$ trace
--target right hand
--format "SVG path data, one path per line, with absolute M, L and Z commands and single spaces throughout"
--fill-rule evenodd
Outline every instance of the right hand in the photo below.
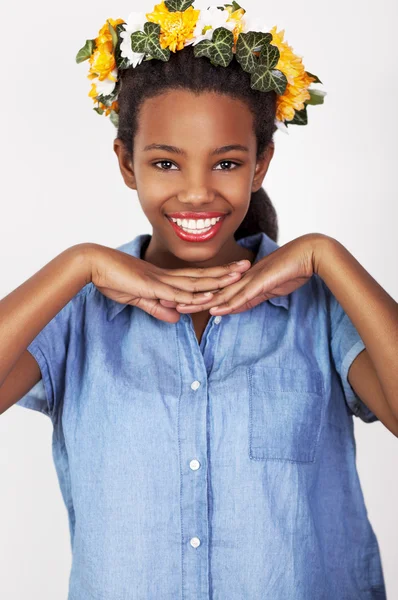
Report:
M 242 273 L 247 271 L 251 266 L 250 260 L 245 260 L 245 264 L 239 266 L 234 262 L 219 266 L 200 268 L 164 269 L 119 250 L 100 245 L 95 243 L 91 248 L 90 257 L 91 281 L 102 294 L 117 302 L 137 306 L 151 315 L 161 320 L 172 323 L 179 321 L 181 315 L 175 308 L 163 306 L 159 300 L 164 300 L 177 303 L 194 304 L 207 303 L 212 296 L 205 296 L 203 292 L 224 288 L 229 284 L 238 282 Z M 234 276 L 227 275 L 234 272 Z

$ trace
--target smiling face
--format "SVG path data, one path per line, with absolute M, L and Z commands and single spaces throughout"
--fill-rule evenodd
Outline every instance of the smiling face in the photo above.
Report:
M 134 150 L 132 163 L 120 139 L 115 139 L 114 146 L 125 183 L 137 192 L 142 209 L 153 227 L 153 234 L 144 259 L 163 268 L 175 268 L 217 265 L 248 257 L 248 252 L 235 241 L 234 234 L 243 220 L 249 207 L 251 193 L 260 188 L 273 154 L 274 146 L 270 144 L 260 160 L 256 160 L 256 139 L 253 127 L 253 116 L 245 102 L 228 96 L 206 91 L 197 95 L 187 90 L 170 90 L 157 96 L 144 100 L 138 118 L 139 127 L 134 140 Z

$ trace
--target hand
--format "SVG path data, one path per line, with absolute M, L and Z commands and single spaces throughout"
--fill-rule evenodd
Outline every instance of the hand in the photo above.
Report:
M 245 260 L 243 266 L 232 263 L 215 267 L 201 268 L 166 269 L 160 268 L 146 261 L 133 257 L 122 251 L 97 244 L 89 244 L 89 270 L 91 274 L 90 280 L 102 294 L 118 302 L 139 307 L 153 316 L 164 321 L 174 323 L 180 319 L 180 315 L 174 307 L 179 303 L 185 303 L 194 306 L 207 301 L 213 294 L 208 290 L 219 290 L 239 280 L 243 272 L 250 268 L 251 264 L 249 260 Z M 162 305 L 162 301 L 171 302 L 173 307 Z
M 209 309 L 212 314 L 236 314 L 254 307 L 264 301 L 277 296 L 289 294 L 306 283 L 311 276 L 316 272 L 321 246 L 328 236 L 316 233 L 306 234 L 287 243 L 259 261 L 242 275 L 237 282 L 234 282 L 220 291 L 216 291 L 212 298 L 200 304 L 190 304 L 172 303 L 161 301 L 162 305 L 173 306 L 181 313 L 194 313 Z

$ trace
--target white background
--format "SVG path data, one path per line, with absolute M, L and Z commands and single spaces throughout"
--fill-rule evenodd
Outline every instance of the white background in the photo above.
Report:
M 1 180 L 0 258 L 1 262 L 0 297 L 4 297 L 62 251 L 73 244 L 89 241 L 115 247 L 144 232 L 151 233 L 151 226 L 142 213 L 136 194 L 124 185 L 112 147 L 115 129 L 108 119 L 93 112 L 87 75 L 88 63 L 75 64 L 75 55 L 87 38 L 94 38 L 107 18 L 126 18 L 132 10 L 152 11 L 154 4 L 147 2 L 79 2 L 72 0 L 63 5 L 39 0 L 33 3 L 25 1 L 8 4 L 2 27 L 3 55 L 2 59 Z M 308 107 L 309 126 L 290 126 L 288 135 L 278 131 L 275 135 L 276 151 L 264 184 L 279 214 L 280 245 L 307 232 L 322 232 L 340 240 L 392 297 L 398 300 L 397 173 L 398 156 L 397 69 L 398 50 L 396 46 L 397 0 L 320 2 L 316 0 L 261 3 L 247 0 L 243 7 L 261 11 L 261 23 L 285 29 L 285 39 L 302 57 L 307 70 L 318 75 L 328 93 L 323 106 Z M 0 417 L 0 598 L 6 600 L 65 600 L 71 563 L 67 517 L 51 455 L 52 421 L 40 413 L 14 406 Z M 397 476 L 398 440 L 380 422 L 366 424 L 354 417 L 358 468 L 370 519 L 379 541 L 389 599 L 398 598 L 396 567 L 398 560 L 398 487 Z M 197 2 L 195 8 L 206 8 L 210 3 Z

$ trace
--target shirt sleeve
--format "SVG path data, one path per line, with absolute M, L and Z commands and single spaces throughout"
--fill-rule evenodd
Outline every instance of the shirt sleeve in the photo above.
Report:
M 32 341 L 27 348 L 38 364 L 41 372 L 41 378 L 15 405 L 35 410 L 47 415 L 54 422 L 57 416 L 64 393 L 65 387 L 66 365 L 69 343 L 71 335 L 71 329 L 74 325 L 75 312 L 81 297 L 85 294 L 87 285 L 77 295 L 72 298 L 37 335 Z
M 331 352 L 336 370 L 339 375 L 341 380 L 346 402 L 350 413 L 358 417 L 364 422 L 369 423 L 379 420 L 377 416 L 367 407 L 352 387 L 348 379 L 348 372 L 351 365 L 360 352 L 366 348 L 364 343 L 354 325 L 340 304 L 325 283 L 321 280 L 326 292 L 327 301 L 330 324 L 330 342 Z

